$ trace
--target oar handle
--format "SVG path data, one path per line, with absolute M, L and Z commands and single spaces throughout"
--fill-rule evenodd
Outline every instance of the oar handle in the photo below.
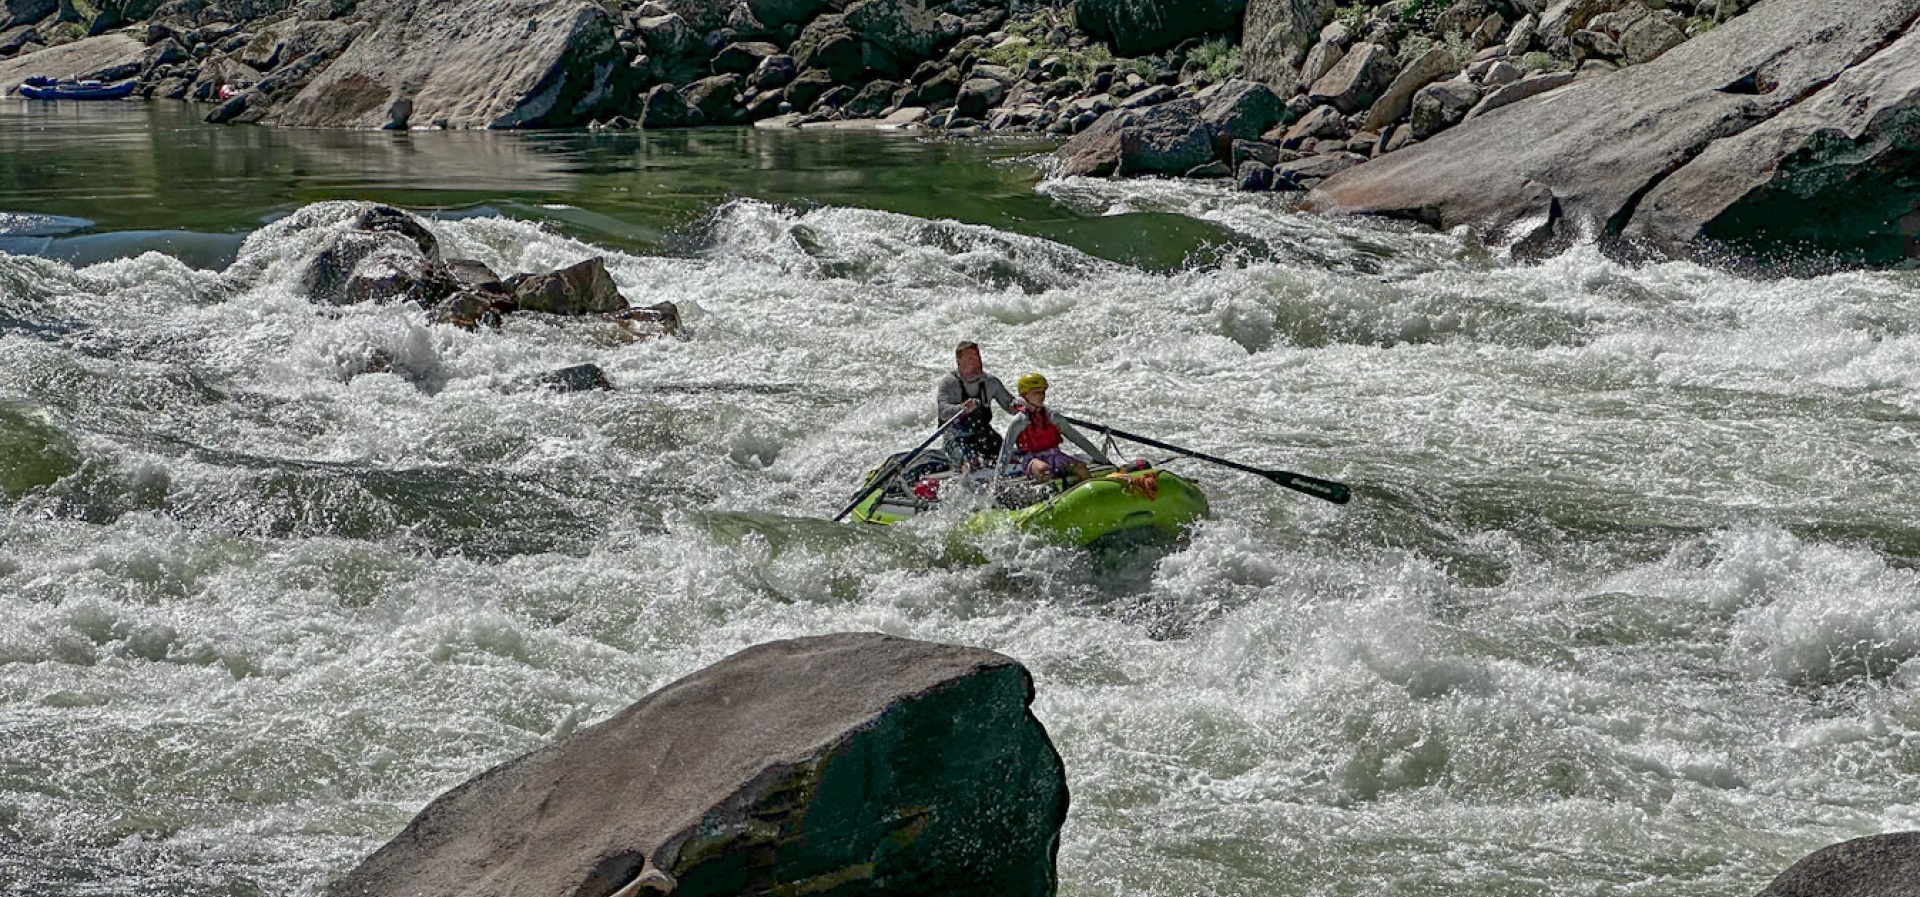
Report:
M 1095 429 L 1112 436 L 1260 476 L 1280 485 L 1335 504 L 1345 504 L 1351 500 L 1351 490 L 1346 484 L 1287 471 L 1263 469 L 1221 458 L 1086 420 L 1055 412 L 1055 416 L 1070 423 Z
M 833 519 L 835 523 L 842 521 L 873 493 L 884 488 L 886 481 L 930 446 L 952 425 L 965 417 L 965 413 L 955 415 L 942 424 L 921 444 L 901 457 L 899 461 L 884 469 L 869 480 L 865 488 L 844 508 Z

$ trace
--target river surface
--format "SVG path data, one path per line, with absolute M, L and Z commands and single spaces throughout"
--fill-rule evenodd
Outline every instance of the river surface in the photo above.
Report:
M 1541 263 L 1513 263 L 1460 237 L 1295 215 L 1280 201 L 1197 184 L 1044 181 L 1031 144 L 719 130 L 665 135 L 348 134 L 202 126 L 184 105 L 36 105 L 0 101 L 0 271 L 0 894 L 314 895 L 400 829 L 430 799 L 488 766 L 542 746 L 736 650 L 770 639 L 856 629 L 987 647 L 1027 663 L 1073 791 L 1059 862 L 1068 897 L 1344 895 L 1747 897 L 1803 854 L 1847 837 L 1920 827 L 1920 275 L 1896 271 L 1755 282 L 1689 264 L 1620 265 L 1587 248 Z M 1233 471 L 1174 461 L 1209 489 L 1215 514 L 1184 543 L 1089 552 L 1003 534 L 969 539 L 943 517 L 884 532 L 828 522 L 866 469 L 931 430 L 931 391 L 958 339 L 978 339 L 999 375 L 1044 371 L 1066 411 L 1246 462 L 1353 483 L 1356 500 L 1338 508 Z M 288 281 L 313 244 L 277 221 L 351 214 L 350 199 L 395 202 L 426 216 L 445 250 L 507 271 L 545 270 L 601 254 L 633 303 L 678 302 L 687 338 L 632 342 L 599 325 L 514 318 L 499 332 L 430 327 L 418 309 L 311 305 Z M 522 387 L 543 372 L 588 361 L 604 368 L 617 390 L 563 395 Z

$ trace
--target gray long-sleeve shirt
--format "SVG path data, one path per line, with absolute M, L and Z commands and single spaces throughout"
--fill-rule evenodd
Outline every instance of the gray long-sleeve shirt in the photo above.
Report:
M 1096 446 L 1075 428 L 1055 414 L 1050 416 L 1065 440 L 1072 443 L 1086 452 L 1093 461 L 1101 464 L 1112 465 L 1111 460 Z M 1018 453 L 1017 443 L 1020 435 L 1026 428 L 1029 419 L 1027 414 L 1023 412 L 1016 415 L 1004 434 L 1001 455 L 996 464 L 1002 467 L 1010 463 Z
M 937 423 L 945 423 L 962 412 L 961 406 L 969 399 L 978 399 L 983 406 L 990 400 L 1009 413 L 1013 412 L 1015 398 L 998 378 L 983 373 L 979 378 L 963 381 L 957 371 L 950 372 L 940 382 L 937 389 Z

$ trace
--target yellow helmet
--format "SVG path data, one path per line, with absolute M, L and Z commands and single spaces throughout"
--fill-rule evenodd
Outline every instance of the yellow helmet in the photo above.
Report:
M 1045 377 L 1038 373 L 1029 373 L 1019 378 L 1017 382 L 1017 392 L 1023 395 L 1030 391 L 1047 389 L 1049 385 Z

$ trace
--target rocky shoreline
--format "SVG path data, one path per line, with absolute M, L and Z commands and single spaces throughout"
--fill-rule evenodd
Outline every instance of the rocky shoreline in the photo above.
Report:
M 1346 164 L 1388 153 L 1481 113 L 1586 76 L 1646 61 L 1739 11 L 1737 0 L 1651 0 L 1559 0 L 1394 0 L 1337 7 L 1324 0 L 1255 1 L 1085 0 L 1071 4 L 998 0 L 624 0 L 620 3 L 420 0 L 6 0 L 0 7 L 0 72 L 139 81 L 139 95 L 214 103 L 207 120 L 309 127 L 540 127 L 655 128 L 762 123 L 799 127 L 849 121 L 880 121 L 956 134 L 1017 133 L 1071 137 L 1110 117 L 1191 100 L 1203 102 L 1237 82 L 1260 84 L 1275 96 L 1266 127 L 1237 137 L 1273 146 L 1251 152 L 1281 187 L 1307 187 Z M 1239 172 L 1230 158 L 1172 173 L 1222 178 Z
M 208 121 L 301 127 L 658 129 L 703 126 L 917 129 L 955 137 L 1032 133 L 1065 139 L 1054 168 L 1059 174 L 1224 179 L 1247 191 L 1311 191 L 1306 208 L 1472 228 L 1491 243 L 1537 254 L 1585 240 L 1677 255 L 1812 256 L 1836 266 L 1896 264 L 1920 256 L 1920 197 L 1908 184 L 1920 142 L 1907 122 L 1920 110 L 1920 80 L 1907 45 L 1920 3 L 1711 0 L 1212 0 L 644 0 L 164 0 L 0 0 L 0 86 L 31 75 L 137 80 L 140 95 L 209 102 Z

